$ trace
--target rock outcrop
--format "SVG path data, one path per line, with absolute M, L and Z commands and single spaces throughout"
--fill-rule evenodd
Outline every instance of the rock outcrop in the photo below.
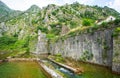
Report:
M 48 53 L 47 48 L 47 43 L 46 34 L 42 33 L 39 29 L 38 34 L 38 41 L 36 51 L 35 53 L 38 54 L 47 54 Z

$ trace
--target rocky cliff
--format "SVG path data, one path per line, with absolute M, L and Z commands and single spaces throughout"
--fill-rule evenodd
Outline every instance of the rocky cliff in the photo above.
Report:
M 38 34 L 38 43 L 37 41 L 36 51 L 32 53 L 39 54 L 48 54 L 48 46 L 47 41 L 46 34 L 42 33 L 39 29 Z

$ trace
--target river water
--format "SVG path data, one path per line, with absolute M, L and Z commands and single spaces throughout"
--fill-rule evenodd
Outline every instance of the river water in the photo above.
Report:
M 55 70 L 59 71 L 65 75 L 65 78 L 120 78 L 120 75 L 113 74 L 111 71 L 104 67 L 93 65 L 92 64 L 80 63 L 80 65 L 84 70 L 84 72 L 83 73 L 79 75 L 74 73 L 71 71 L 56 64 L 50 61 L 46 60 L 44 60 L 55 68 Z

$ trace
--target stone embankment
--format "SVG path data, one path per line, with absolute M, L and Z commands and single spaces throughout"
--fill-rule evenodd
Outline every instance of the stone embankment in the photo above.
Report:
M 50 68 L 45 65 L 41 63 L 38 63 L 43 67 L 41 68 L 45 68 L 43 69 L 53 77 L 51 78 L 63 78 L 63 77 Z
M 71 71 L 77 74 L 81 74 L 83 71 L 79 69 L 76 69 L 67 65 L 60 63 L 57 62 L 52 59 L 49 59 L 50 61 L 58 65 Z

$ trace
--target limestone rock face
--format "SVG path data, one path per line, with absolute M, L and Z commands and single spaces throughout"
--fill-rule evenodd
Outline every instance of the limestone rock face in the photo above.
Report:
M 0 25 L 0 37 L 2 37 L 2 35 L 5 31 L 9 30 L 8 29 L 3 21 Z
M 47 49 L 47 42 L 46 35 L 39 30 L 38 33 L 38 41 L 36 51 L 35 53 L 38 54 L 46 54 L 48 52 Z
M 67 26 L 62 26 L 61 33 L 59 34 L 63 35 L 67 34 L 70 30 Z

